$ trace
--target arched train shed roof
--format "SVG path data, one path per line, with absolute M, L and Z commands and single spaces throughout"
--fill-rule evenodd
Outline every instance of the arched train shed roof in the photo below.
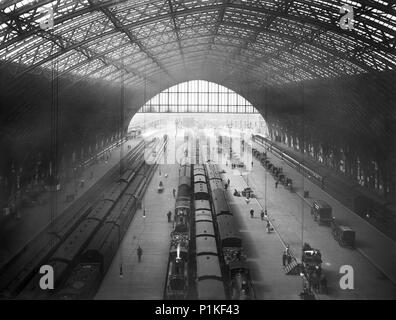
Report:
M 374 0 L 248 0 L 111 0 L 21 0 L 4 0 L 0 5 L 0 61 L 11 63 L 18 66 L 15 71 L 17 78 L 29 71 L 41 72 L 52 68 L 55 62 L 60 75 L 74 75 L 84 78 L 104 79 L 113 82 L 124 80 L 127 85 L 136 88 L 142 86 L 147 78 L 147 86 L 161 88 L 189 79 L 190 75 L 222 83 L 232 83 L 237 87 L 247 83 L 258 88 L 265 86 L 278 86 L 290 82 L 395 70 L 396 1 Z M 339 25 L 341 4 L 349 4 L 354 7 L 355 21 L 353 30 L 343 30 Z M 45 17 L 45 8 L 54 7 L 55 28 L 47 31 L 40 29 L 40 23 Z

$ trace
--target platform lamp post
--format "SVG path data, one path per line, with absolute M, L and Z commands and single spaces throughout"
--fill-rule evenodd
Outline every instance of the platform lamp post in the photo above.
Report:
M 123 279 L 123 259 L 122 250 L 121 243 L 122 245 L 121 238 L 121 230 L 119 226 L 118 231 L 118 244 L 119 252 L 120 258 L 119 256 L 120 261 L 119 266 L 119 275 L 120 279 Z

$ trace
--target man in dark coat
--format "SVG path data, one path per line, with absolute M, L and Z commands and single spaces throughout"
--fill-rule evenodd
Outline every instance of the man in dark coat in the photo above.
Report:
M 137 251 L 138 261 L 141 262 L 141 259 L 143 252 L 142 248 L 139 246 L 138 245 Z

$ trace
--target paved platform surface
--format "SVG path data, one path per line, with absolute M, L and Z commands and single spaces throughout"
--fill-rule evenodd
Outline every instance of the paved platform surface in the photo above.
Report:
M 12 221 L 3 228 L 0 234 L 0 267 L 4 265 L 8 261 L 50 224 L 51 220 L 51 211 L 52 209 L 54 219 L 62 215 L 68 209 L 80 201 L 90 188 L 108 172 L 112 168 L 119 162 L 121 155 L 125 156 L 129 150 L 127 149 L 129 144 L 133 149 L 141 140 L 141 138 L 130 140 L 123 144 L 124 149 L 121 154 L 121 147 L 117 147 L 112 150 L 108 161 L 101 161 L 86 168 L 83 173 L 80 179 L 84 179 L 84 186 L 76 188 L 74 180 L 65 184 L 60 191 L 56 193 L 55 205 L 51 208 L 51 201 L 49 192 L 43 194 L 41 197 L 44 201 L 42 205 L 31 207 L 26 207 L 20 210 L 21 215 L 21 219 Z M 72 193 L 76 195 L 74 201 L 66 202 L 66 195 Z M 89 178 L 91 170 L 93 173 L 93 178 Z
M 244 254 L 246 255 L 257 300 L 268 300 L 272 299 L 281 300 L 289 300 L 300 299 L 298 294 L 302 291 L 302 280 L 300 277 L 289 276 L 285 275 L 282 265 L 282 254 L 285 248 L 279 237 L 275 232 L 271 233 L 267 233 L 266 228 L 266 222 L 261 219 L 260 214 L 261 208 L 260 203 L 253 199 L 247 204 L 244 197 L 234 197 L 232 193 L 234 189 L 241 190 L 247 186 L 244 178 L 226 166 L 219 166 L 227 172 L 223 176 L 224 180 L 230 179 L 230 188 L 227 196 L 232 211 L 236 219 L 243 242 Z M 255 213 L 252 219 L 250 213 L 251 207 Z
M 154 174 L 143 199 L 144 206 L 146 210 L 146 217 L 143 219 L 143 210 L 137 211 L 117 253 L 103 281 L 95 299 L 142 300 L 146 300 L 153 299 L 158 300 L 163 299 L 163 295 L 166 278 L 169 252 L 169 246 L 170 234 L 172 230 L 172 224 L 168 223 L 166 213 L 170 210 L 174 213 L 175 200 L 172 192 L 173 188 L 177 188 L 178 178 L 178 165 L 160 165 Z M 141 262 L 138 262 L 137 249 L 140 244 L 143 253 Z M 165 188 L 163 193 L 158 193 L 157 188 L 161 180 Z M 123 277 L 120 279 L 120 266 L 122 263 Z M 165 174 L 169 175 L 165 179 Z
M 329 296 L 319 295 L 323 299 L 396 299 L 396 243 L 321 189 L 285 163 L 268 152 L 271 162 L 278 166 L 282 166 L 285 175 L 292 178 L 296 192 L 292 193 L 279 184 L 275 189 L 275 181 L 267 171 L 267 206 L 270 219 L 283 241 L 289 244 L 294 253 L 300 257 L 302 242 L 308 242 L 313 247 L 321 250 L 323 258 L 323 268 L 329 283 Z M 329 227 L 318 225 L 312 218 L 310 211 L 310 204 L 314 198 L 324 200 L 332 206 L 334 217 L 343 223 L 354 228 L 357 233 L 356 250 L 340 247 L 333 238 Z M 249 184 L 255 191 L 262 206 L 265 207 L 265 181 L 266 169 L 260 165 L 258 161 L 254 159 L 254 166 L 248 177 Z M 339 268 L 343 265 L 350 265 L 354 268 L 355 284 L 355 290 L 341 290 L 339 284 L 340 275 Z M 302 195 L 304 190 L 309 190 L 310 198 L 304 199 Z M 258 149 L 262 151 L 264 150 L 256 144 L 252 144 Z M 282 252 L 278 252 L 279 260 Z

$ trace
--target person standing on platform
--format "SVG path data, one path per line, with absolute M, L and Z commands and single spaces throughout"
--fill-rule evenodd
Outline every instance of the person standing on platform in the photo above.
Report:
M 174 187 L 173 192 L 173 196 L 175 199 L 176 195 L 176 191 Z
M 255 217 L 254 216 L 254 211 L 252 207 L 250 211 L 251 218 Z
M 228 177 L 227 181 L 228 187 L 230 184 L 230 179 Z
M 271 231 L 271 225 L 269 221 L 268 220 L 266 225 L 267 231 L 267 233 L 270 233 Z
M 278 180 L 276 181 L 275 182 L 275 188 L 279 187 L 278 186 L 278 182 L 279 184 Z
M 171 222 L 171 211 L 168 211 L 167 215 L 168 221 L 169 222 Z
M 284 251 L 282 257 L 282 262 L 284 268 L 286 265 L 287 260 L 287 256 L 286 251 Z
M 142 248 L 139 246 L 138 245 L 137 251 L 138 261 L 140 264 L 141 260 L 141 259 L 143 252 Z
M 261 220 L 264 220 L 264 212 L 262 209 L 260 214 L 261 216 Z

